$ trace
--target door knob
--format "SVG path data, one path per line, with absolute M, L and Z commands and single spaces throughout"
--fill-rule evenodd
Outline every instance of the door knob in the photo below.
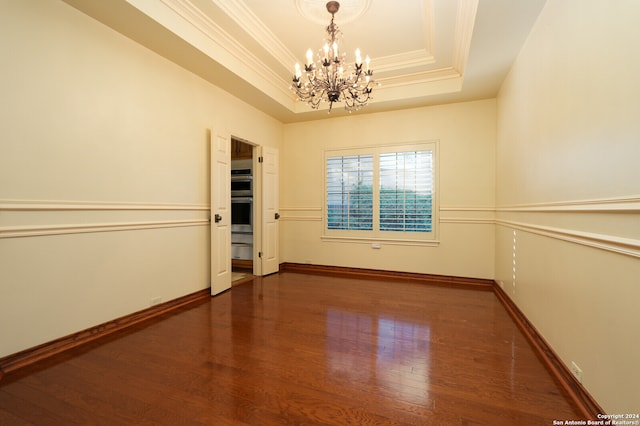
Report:
M 221 221 L 222 220 L 222 216 L 220 214 L 216 214 L 215 213 L 214 218 L 215 223 L 217 223 Z

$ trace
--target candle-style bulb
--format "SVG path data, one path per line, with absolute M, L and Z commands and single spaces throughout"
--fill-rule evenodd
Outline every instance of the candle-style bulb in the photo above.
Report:
M 355 52 L 356 59 L 356 63 L 357 65 L 361 65 L 362 61 L 360 49 L 358 47 Z
M 365 61 L 366 65 L 366 69 L 367 71 L 369 70 L 370 60 L 369 56 L 367 54 Z
M 306 54 L 307 62 L 306 64 L 309 65 L 311 65 L 313 61 L 313 53 L 311 49 L 308 49 Z
M 295 74 L 297 78 L 300 78 L 301 76 L 301 69 L 299 63 L 296 63 L 295 66 Z

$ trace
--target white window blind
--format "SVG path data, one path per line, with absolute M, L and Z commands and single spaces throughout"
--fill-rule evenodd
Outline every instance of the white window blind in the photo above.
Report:
M 327 182 L 327 228 L 333 230 L 373 230 L 373 178 L 374 174 L 373 155 L 366 154 L 364 155 L 352 155 L 329 157 L 327 161 L 327 170 L 326 174 Z
M 430 232 L 432 228 L 432 151 L 427 150 L 423 151 L 381 153 L 379 157 L 379 195 L 380 199 L 379 222 L 381 231 L 404 232 Z

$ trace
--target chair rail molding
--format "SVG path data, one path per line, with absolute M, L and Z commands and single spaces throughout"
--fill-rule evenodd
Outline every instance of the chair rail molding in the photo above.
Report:
M 150 229 L 169 228 L 195 226 L 208 226 L 210 223 L 208 219 L 193 219 L 189 220 L 144 221 L 136 222 L 124 222 L 83 224 L 46 225 L 6 226 L 0 228 L 0 239 L 5 238 L 13 238 L 55 235 L 105 232 L 135 230 Z
M 319 206 L 298 206 L 296 207 L 280 207 L 279 211 L 282 213 L 281 220 L 286 221 L 322 221 L 323 217 L 321 213 L 323 208 Z
M 3 219 L 0 223 L 0 239 L 86 233 L 199 226 L 209 226 L 208 213 L 210 209 L 209 204 L 169 203 L 80 201 L 68 200 L 28 200 L 0 199 L 0 212 L 4 212 Z M 23 223 L 26 219 L 30 223 Z
M 0 211 L 71 211 L 94 210 L 106 210 L 110 211 L 117 210 L 175 210 L 206 211 L 210 210 L 209 204 L 169 203 L 131 202 L 104 202 L 94 201 L 30 200 L 0 199 Z
M 502 226 L 564 241 L 604 250 L 624 255 L 640 258 L 640 240 L 614 236 L 574 230 L 544 226 L 501 219 L 496 219 L 496 224 Z
M 505 205 L 495 207 L 495 212 L 567 212 L 574 213 L 578 212 L 591 213 L 640 213 L 640 196 L 631 196 L 580 200 L 523 204 Z

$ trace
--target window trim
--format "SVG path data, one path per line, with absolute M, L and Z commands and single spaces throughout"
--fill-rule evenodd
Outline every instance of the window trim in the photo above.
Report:
M 333 149 L 325 149 L 323 153 L 323 190 L 322 227 L 321 240 L 329 242 L 342 242 L 366 244 L 383 242 L 392 245 L 419 246 L 434 246 L 439 245 L 439 143 L 437 139 L 427 141 L 421 141 L 370 146 Z M 432 215 L 431 222 L 432 232 L 413 232 L 379 231 L 380 190 L 379 185 L 380 163 L 380 153 L 419 151 L 421 150 L 432 150 L 432 178 L 433 182 L 432 193 Z M 327 161 L 329 157 L 356 155 L 363 155 L 372 154 L 374 158 L 374 190 L 373 194 L 374 230 L 328 230 Z

